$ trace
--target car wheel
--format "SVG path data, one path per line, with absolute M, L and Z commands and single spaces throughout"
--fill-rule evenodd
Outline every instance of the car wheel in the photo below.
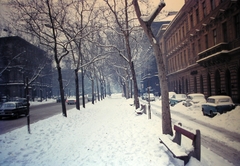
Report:
M 213 117 L 214 117 L 214 115 L 212 111 L 210 111 L 210 116 Z
M 202 107 L 202 112 L 204 116 L 206 115 L 203 108 Z
M 16 113 L 15 118 L 18 119 L 19 117 L 19 113 Z

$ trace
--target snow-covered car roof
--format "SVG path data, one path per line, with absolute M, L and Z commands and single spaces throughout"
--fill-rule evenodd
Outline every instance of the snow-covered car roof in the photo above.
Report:
M 212 96 L 207 97 L 209 98 L 219 99 L 226 98 L 232 98 L 230 96 L 224 95 L 216 95 Z
M 217 102 L 224 102 L 233 103 L 231 97 L 230 96 L 222 95 L 218 95 L 214 96 L 211 96 L 207 98 L 208 103 L 212 98 L 213 101 L 213 99 Z
M 200 93 L 191 93 L 193 94 L 188 94 L 188 96 L 203 96 L 204 98 L 204 95 Z

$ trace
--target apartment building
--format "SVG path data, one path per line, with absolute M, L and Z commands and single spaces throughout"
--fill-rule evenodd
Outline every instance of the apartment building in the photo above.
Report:
M 240 0 L 185 0 L 185 3 L 172 22 L 165 28 L 160 29 L 159 34 L 160 44 L 165 60 L 169 84 L 169 90 L 179 93 L 203 93 L 206 97 L 218 94 L 226 94 L 231 96 L 235 102 L 240 103 L 240 9 Z
M 37 97 L 46 98 L 47 96 L 51 96 L 52 92 L 52 60 L 48 56 L 46 52 L 23 39 L 17 36 L 10 36 L 6 37 L 0 38 L 0 97 L 4 96 L 8 98 L 19 97 L 26 97 L 25 89 L 27 82 L 26 83 L 28 77 L 30 99 L 37 98 Z

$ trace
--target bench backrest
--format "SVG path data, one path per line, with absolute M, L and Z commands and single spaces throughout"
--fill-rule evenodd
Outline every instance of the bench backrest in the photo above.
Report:
M 180 145 L 181 145 L 181 135 L 183 135 L 192 140 L 192 144 L 194 148 L 194 150 L 191 155 L 198 159 L 200 162 L 201 154 L 201 137 L 200 130 L 196 130 L 196 134 L 193 133 L 181 127 L 182 125 L 180 122 L 179 125 L 174 125 L 175 135 L 174 140 L 173 138 L 173 142 L 175 142 Z
M 143 110 L 143 113 L 146 114 L 146 105 L 141 104 L 141 110 Z

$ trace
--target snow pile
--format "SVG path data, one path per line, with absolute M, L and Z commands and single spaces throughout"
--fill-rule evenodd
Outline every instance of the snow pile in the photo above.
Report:
M 178 110 L 182 110 L 181 112 L 185 114 L 194 118 L 198 117 L 197 118 L 197 119 L 210 124 L 227 129 L 228 130 L 238 133 L 240 133 L 240 122 L 239 124 L 240 116 L 240 106 L 236 106 L 236 108 L 226 113 L 220 114 L 218 114 L 212 118 L 208 116 L 203 116 L 202 110 L 201 109 L 201 105 L 194 105 L 190 107 L 186 107 L 181 103 L 179 103 L 173 107 L 171 107 L 171 110 L 178 112 L 180 111 Z
M 38 122 L 31 125 L 31 130 L 32 134 L 28 134 L 27 127 L 23 127 L 2 135 L 0 135 L 0 166 L 16 166 L 24 165 L 28 166 L 43 165 L 49 166 L 54 165 L 60 166 L 62 165 L 77 166 L 82 165 L 86 166 L 89 165 L 93 166 L 97 165 L 130 166 L 134 165 L 143 166 L 170 165 L 168 166 L 183 165 L 183 161 L 174 158 L 163 145 L 159 143 L 159 137 L 161 134 L 161 119 L 153 114 L 150 120 L 146 114 L 138 115 L 135 111 L 134 107 L 130 105 L 133 100 L 126 100 L 119 95 L 115 95 L 93 105 L 88 103 L 85 109 L 78 110 L 74 109 L 68 111 L 68 117 L 64 118 L 61 114 L 52 117 Z M 208 150 L 202 151 L 202 163 L 192 157 L 188 165 L 230 165 L 232 164 Z

